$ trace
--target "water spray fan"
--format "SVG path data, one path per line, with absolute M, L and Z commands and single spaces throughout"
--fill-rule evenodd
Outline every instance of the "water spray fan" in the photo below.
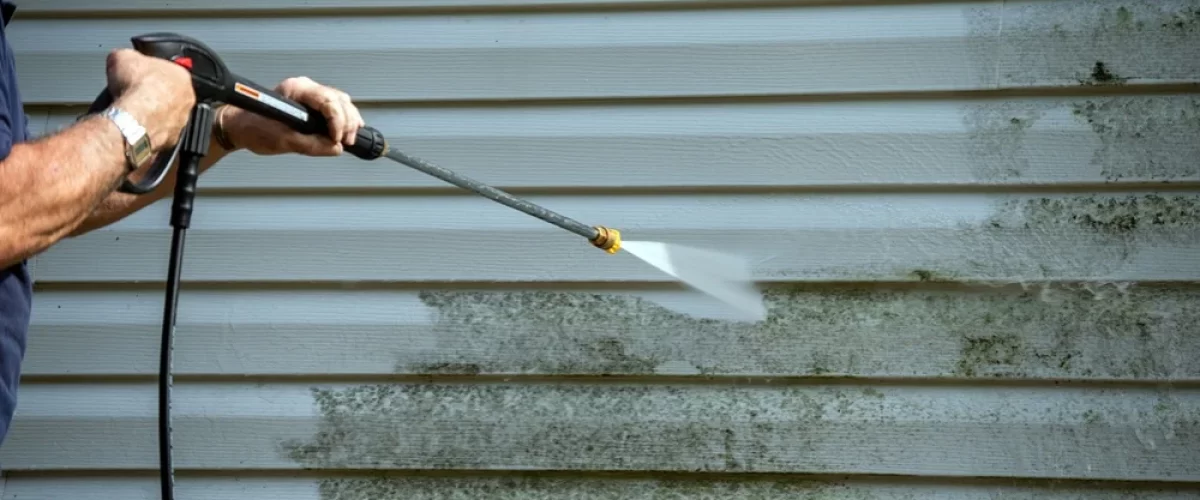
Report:
M 140 53 L 174 62 L 191 73 L 196 104 L 175 148 L 168 154 L 160 153 L 140 180 L 125 178 L 117 190 L 126 193 L 140 195 L 154 191 L 162 183 L 175 161 L 179 161 L 170 220 L 173 229 L 163 318 L 159 378 L 159 448 L 162 500 L 174 500 L 174 473 L 172 459 L 170 400 L 172 385 L 172 354 L 179 286 L 186 231 L 190 224 L 200 161 L 208 151 L 215 106 L 229 104 L 284 123 L 301 133 L 328 135 L 328 123 L 322 114 L 230 71 L 212 49 L 195 39 L 174 33 L 152 33 L 132 37 L 132 46 Z M 343 150 L 361 159 L 372 160 L 385 157 L 553 224 L 585 238 L 593 245 L 611 254 L 621 249 L 620 231 L 602 226 L 590 226 L 466 177 L 388 147 L 385 137 L 375 128 L 368 126 L 359 130 L 354 144 Z M 100 113 L 114 103 L 113 96 L 105 89 L 92 104 L 86 114 Z

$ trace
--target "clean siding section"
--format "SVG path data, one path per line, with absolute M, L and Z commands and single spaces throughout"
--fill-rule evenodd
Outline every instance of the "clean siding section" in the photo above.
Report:
M 661 240 L 740 253 L 748 256 L 754 276 L 764 281 L 917 281 L 928 274 L 961 280 L 1019 282 L 1053 279 L 1116 281 L 1191 281 L 1200 276 L 1200 195 L 1185 191 L 1163 192 L 1006 194 L 1002 193 L 927 193 L 547 195 L 528 199 L 588 223 L 620 228 L 626 239 Z M 182 275 L 189 280 L 231 282 L 492 282 L 668 282 L 673 278 L 626 254 L 611 255 L 595 250 L 585 239 L 478 196 L 380 195 L 287 195 L 252 197 L 204 197 L 197 203 L 188 239 L 188 261 Z M 170 206 L 164 201 L 116 226 L 64 243 L 35 262 L 39 280 L 46 282 L 156 281 L 164 277 L 171 234 L 163 228 Z
M 1086 95 L 1082 96 L 804 102 L 786 100 L 722 102 L 699 101 L 669 102 L 390 106 L 364 108 L 364 120 L 389 134 L 393 146 L 496 186 L 523 189 L 630 189 L 655 191 L 669 188 L 742 189 L 900 189 L 924 186 L 1060 186 L 1099 187 L 1119 183 L 1161 183 L 1193 185 L 1200 179 L 1200 168 L 1193 159 L 1200 156 L 1200 96 L 1182 93 L 1161 95 Z M 279 156 L 260 157 L 236 152 L 225 165 L 206 174 L 198 189 L 205 193 L 295 189 L 379 190 L 447 188 L 444 182 L 392 162 Z M 49 108 L 47 130 L 53 131 L 74 121 L 86 107 Z
M 14 31 L 14 45 L 22 47 L 21 80 L 27 102 L 44 104 L 90 102 L 105 83 L 96 61 L 113 48 L 128 46 L 129 37 L 147 31 L 175 31 L 205 40 L 233 67 L 266 83 L 302 73 L 343 88 L 361 101 L 419 101 L 793 95 L 1078 86 L 1082 83 L 1191 83 L 1200 73 L 1200 41 L 1170 24 L 1189 15 L 1190 0 L 1144 2 L 1131 8 L 1117 0 L 1095 1 L 988 2 L 592 12 L 568 11 L 408 15 L 389 16 L 341 14 L 307 17 L 89 19 L 32 19 Z
M 115 0 L 100 7 L 85 0 L 28 0 L 22 2 L 22 15 L 44 17 L 68 16 L 85 14 L 132 15 L 208 15 L 232 11 L 239 13 L 270 13 L 278 15 L 290 15 L 328 12 L 334 10 L 384 11 L 390 13 L 477 10 L 522 10 L 544 8 L 616 8 L 635 9 L 649 7 L 667 7 L 688 8 L 730 6 L 737 5 L 737 0 L 263 0 L 252 4 L 230 0 L 214 0 L 198 4 L 174 2 L 166 0 Z M 757 0 L 755 4 L 775 4 L 798 5 L 827 3 L 829 0 Z M 890 0 L 872 0 L 886 2 Z
M 660 239 L 739 251 L 751 257 L 769 309 L 768 321 L 753 325 L 726 320 L 721 309 L 626 255 L 605 256 L 576 237 L 397 165 L 341 159 L 235 156 L 203 178 L 188 249 L 176 347 L 176 450 L 180 495 L 222 499 L 688 498 L 1176 499 L 1200 496 L 1200 285 L 1200 195 L 1198 191 L 1200 1 L 764 2 L 752 8 L 702 1 L 461 0 L 321 2 L 276 0 L 244 5 L 118 0 L 103 4 L 44 0 L 25 3 L 10 31 L 35 132 L 49 133 L 69 123 L 104 85 L 97 61 L 140 31 L 178 31 L 211 43 L 240 71 L 265 84 L 299 73 L 346 88 L 365 105 L 366 118 L 408 151 L 632 238 Z M 0 457 L 8 476 L 2 500 L 84 497 L 156 499 L 155 384 L 160 311 L 169 237 L 165 202 L 108 228 L 65 243 L 34 260 L 38 288 L 19 416 Z M 330 27 L 350 27 L 327 38 L 313 36 Z

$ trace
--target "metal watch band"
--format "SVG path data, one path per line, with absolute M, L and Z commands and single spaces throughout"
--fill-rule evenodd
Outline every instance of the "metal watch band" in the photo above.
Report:
M 129 170 L 133 171 L 142 166 L 151 155 L 152 149 L 148 134 L 143 126 L 130 114 L 116 107 L 109 107 L 102 114 L 109 119 L 118 127 L 126 142 L 125 153 Z

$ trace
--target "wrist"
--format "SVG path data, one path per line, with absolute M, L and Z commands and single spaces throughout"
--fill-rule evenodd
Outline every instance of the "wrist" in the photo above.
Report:
M 142 120 L 136 115 L 136 109 L 132 111 L 121 106 L 125 103 L 115 102 L 113 105 L 99 112 L 102 118 L 111 124 L 120 134 L 120 142 L 126 161 L 126 167 L 127 171 L 133 171 L 141 167 L 154 154 L 154 141 L 148 129 L 142 124 Z
M 132 117 L 144 130 L 150 141 L 151 148 L 157 151 L 170 141 L 165 135 L 161 126 L 152 119 L 155 115 L 153 105 L 145 99 L 138 98 L 135 92 L 131 92 L 125 96 L 115 100 L 111 107 L 120 109 Z

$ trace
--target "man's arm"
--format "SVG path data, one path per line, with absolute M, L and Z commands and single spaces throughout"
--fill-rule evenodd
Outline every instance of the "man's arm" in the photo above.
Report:
M 0 267 L 6 268 L 46 250 L 72 232 L 116 187 L 126 172 L 125 139 L 116 124 L 104 116 L 90 116 L 53 135 L 32 141 L 14 144 L 9 153 L 0 164 Z M 172 146 L 186 122 L 195 99 L 189 72 L 176 64 L 140 54 L 131 49 L 118 49 L 109 54 L 106 67 L 108 87 L 115 98 L 114 106 L 130 114 L 144 127 L 152 145 L 157 150 Z
M 153 191 L 141 195 L 137 195 L 113 191 L 99 203 L 83 221 L 69 233 L 69 237 L 76 237 L 112 224 L 153 203 L 173 194 L 177 178 L 175 174 L 178 163 L 178 158 L 171 170 L 166 176 L 160 186 Z M 198 173 L 202 174 L 230 153 L 220 145 L 214 136 L 210 141 L 208 152 L 201 160 Z M 147 169 L 153 162 L 147 162 Z M 135 178 L 142 173 L 134 173 Z
M 94 115 L 58 133 L 38 140 L 14 145 L 9 155 L 0 165 L 0 268 L 6 268 L 48 248 L 68 234 L 93 211 L 107 193 L 116 187 L 125 173 L 124 139 L 117 127 L 105 117 Z

